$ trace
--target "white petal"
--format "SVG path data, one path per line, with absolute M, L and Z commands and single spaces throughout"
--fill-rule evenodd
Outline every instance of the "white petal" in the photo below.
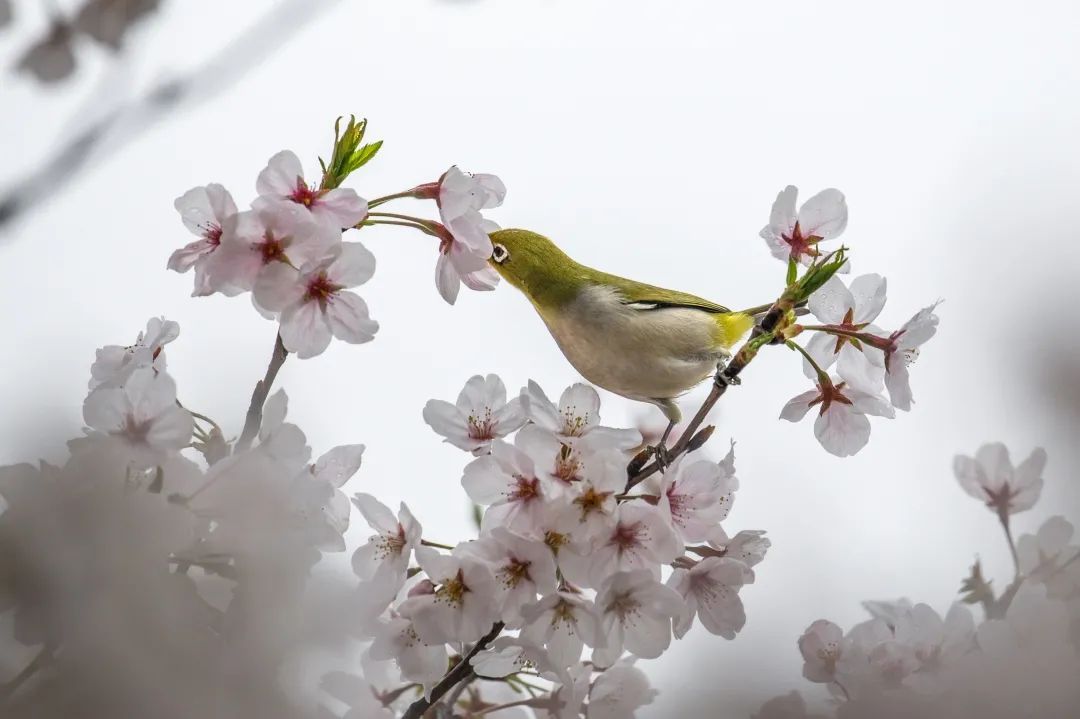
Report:
M 799 219 L 800 229 L 804 237 L 819 237 L 823 239 L 829 239 L 840 235 L 846 227 L 848 216 L 848 212 L 844 195 L 839 191 L 833 188 L 829 188 L 818 193 L 805 202 L 799 210 Z
M 436 264 L 435 281 L 438 292 L 448 304 L 454 305 L 460 290 L 461 280 L 457 270 L 452 264 L 447 254 L 440 253 Z
M 381 534 L 395 532 L 398 525 L 398 520 L 387 506 L 371 495 L 364 493 L 356 493 L 353 498 L 353 503 L 361 513 L 370 527 Z
M 325 221 L 331 226 L 340 229 L 351 228 L 365 218 L 368 212 L 368 203 L 353 190 L 348 188 L 335 188 L 318 197 L 313 206 L 313 214 Z
M 253 290 L 253 299 L 259 307 L 272 312 L 279 312 L 290 306 L 300 302 L 305 292 L 299 272 L 288 264 L 281 262 L 273 262 L 262 269 L 257 275 Z
M 845 342 L 841 350 L 837 367 L 837 373 L 849 386 L 867 393 L 877 393 L 882 389 L 885 372 L 884 367 L 872 363 L 869 358 L 870 354 L 881 355 L 878 350 L 864 345 L 862 350 L 856 348 L 850 343 Z
M 813 333 L 810 340 L 804 348 L 807 352 L 823 370 L 828 370 L 839 357 L 835 352 L 836 338 L 823 332 Z M 808 378 L 816 382 L 818 378 L 817 371 L 804 356 L 802 360 L 804 375 Z
M 795 186 L 789 185 L 779 193 L 771 208 L 770 219 L 768 229 L 776 237 L 783 235 L 791 236 L 797 219 L 796 206 L 798 191 Z
M 871 429 L 869 418 L 838 402 L 833 402 L 828 411 L 818 417 L 815 422 L 815 435 L 823 447 L 832 454 L 842 457 L 854 455 L 868 443 Z
M 263 418 L 259 432 L 260 440 L 267 438 L 283 425 L 287 413 L 288 403 L 288 398 L 284 389 L 279 389 L 266 400 L 263 409 Z
M 834 275 L 816 292 L 812 294 L 808 302 L 808 307 L 815 317 L 825 324 L 840 324 L 848 310 L 855 308 L 855 299 L 841 279 Z
M 271 157 L 266 168 L 259 174 L 256 184 L 257 193 L 261 196 L 268 197 L 279 197 L 291 195 L 297 188 L 298 180 L 303 178 L 302 164 L 296 154 L 288 150 L 284 150 Z
M 340 246 L 337 256 L 326 269 L 327 277 L 333 282 L 347 288 L 358 286 L 368 281 L 374 275 L 376 264 L 375 256 L 362 244 L 358 242 L 343 242 Z
M 887 282 L 885 278 L 876 274 L 866 274 L 853 279 L 850 286 L 851 295 L 854 299 L 854 323 L 859 324 L 871 322 L 879 315 L 887 299 Z
M 820 396 L 820 390 L 814 389 L 796 396 L 785 405 L 780 414 L 780 418 L 792 422 L 797 422 L 804 418 L 810 409 L 809 403 Z
M 352 292 L 343 291 L 335 294 L 328 302 L 325 317 L 334 336 L 349 343 L 364 343 L 372 340 L 379 327 L 378 322 L 370 319 L 367 306 L 363 299 Z
M 191 440 L 193 428 L 193 419 L 189 412 L 179 407 L 174 405 L 158 416 L 152 421 L 146 436 L 147 443 L 153 447 L 160 449 L 179 450 L 187 446 Z
M 298 358 L 305 359 L 321 354 L 329 345 L 332 335 L 330 327 L 317 302 L 309 301 L 298 305 L 294 305 L 285 310 L 281 317 L 280 333 L 286 350 L 297 354 Z
M 314 467 L 313 474 L 318 479 L 329 482 L 333 486 L 339 488 L 355 474 L 361 465 L 365 445 L 361 444 L 336 446 L 319 458 Z

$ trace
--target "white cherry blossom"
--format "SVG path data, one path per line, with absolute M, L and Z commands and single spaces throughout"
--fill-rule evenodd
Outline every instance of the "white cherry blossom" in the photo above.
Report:
M 919 355 L 919 347 L 934 336 L 939 320 L 934 311 L 938 303 L 922 309 L 898 330 L 890 335 L 883 342 L 885 368 L 886 370 L 884 380 L 893 406 L 904 411 L 910 411 L 913 400 L 909 376 L 909 367 Z
M 721 463 L 704 460 L 687 460 L 688 455 L 681 455 L 665 472 L 661 483 L 659 508 L 668 519 L 676 533 L 686 542 L 697 542 L 704 541 L 716 525 L 728 516 L 734 497 L 734 493 L 738 486 L 738 481 L 734 474 L 733 447 L 727 458 Z
M 603 646 L 605 641 L 600 626 L 600 620 L 594 603 L 578 594 L 560 591 L 548 595 L 536 602 L 523 608 L 522 615 L 525 623 L 520 636 L 536 644 L 545 646 L 555 666 L 569 666 L 578 662 L 585 645 L 595 648 Z
M 810 198 L 796 211 L 798 188 L 790 185 L 779 193 L 772 207 L 769 224 L 761 230 L 760 235 L 766 242 L 773 256 L 786 262 L 791 258 L 807 266 L 822 253 L 817 246 L 819 242 L 832 239 L 840 235 L 847 226 L 848 212 L 844 196 L 840 191 L 831 188 L 822 191 Z
M 226 284 L 214 285 L 206 272 L 210 257 L 220 248 L 225 227 L 231 223 L 235 223 L 238 212 L 235 202 L 226 189 L 219 184 L 212 183 L 203 187 L 193 188 L 175 200 L 174 205 L 186 227 L 199 239 L 173 252 L 168 261 L 168 269 L 182 273 L 194 268 L 195 274 L 193 296 L 203 296 L 219 291 L 227 295 L 236 295 L 241 290 Z
M 871 426 L 867 415 L 891 418 L 895 416 L 894 408 L 880 396 L 849 387 L 844 382 L 830 381 L 824 384 L 819 383 L 815 389 L 796 396 L 786 404 L 779 417 L 791 422 L 801 421 L 812 407 L 821 405 L 814 426 L 815 435 L 825 450 L 839 457 L 852 456 L 868 444 Z
M 168 374 L 156 372 L 152 367 L 141 367 L 131 372 L 121 387 L 103 386 L 91 392 L 84 402 L 83 415 L 86 424 L 92 429 L 120 440 L 131 454 L 131 463 L 138 468 L 153 466 L 187 446 L 191 441 L 193 426 L 192 416 L 176 404 L 176 385 Z
M 726 557 L 707 557 L 688 569 L 676 568 L 666 583 L 682 597 L 684 605 L 674 623 L 675 637 L 681 639 L 690 629 L 696 616 L 710 633 L 732 640 L 743 627 L 746 620 L 744 607 L 738 593 L 742 586 L 754 582 L 754 574 L 750 567 L 737 559 Z
M 434 593 L 413 595 L 399 607 L 399 614 L 412 620 L 417 635 L 428 644 L 475 641 L 488 632 L 499 616 L 495 580 L 487 564 L 466 554 L 443 555 L 428 547 L 417 547 L 415 553 L 418 563 L 435 587 Z
M 280 334 L 285 348 L 301 358 L 309 358 L 324 352 L 333 336 L 353 344 L 371 341 L 378 329 L 378 323 L 370 318 L 367 305 L 361 297 L 345 290 L 367 282 L 374 274 L 375 258 L 361 243 L 348 242 L 330 249 L 325 257 L 305 264 L 298 270 L 285 263 L 273 263 L 260 272 L 254 286 L 253 298 L 257 305 L 268 311 L 280 313 Z
M 259 197 L 252 205 L 257 209 L 276 203 L 287 202 L 307 209 L 316 220 L 329 229 L 338 231 L 354 226 L 367 216 L 368 203 L 353 190 L 345 188 L 321 189 L 310 185 L 305 181 L 300 160 L 292 151 L 284 150 L 271 157 L 266 168 L 261 171 L 257 179 L 256 187 Z
M 670 646 L 672 620 L 685 610 L 685 604 L 680 594 L 656 580 L 650 570 L 637 570 L 629 572 L 619 572 L 609 577 L 599 589 L 595 602 L 601 618 L 601 627 L 606 639 L 605 645 L 593 651 L 593 660 L 598 666 L 610 667 L 617 661 L 625 650 L 641 658 L 657 658 Z
M 536 601 L 537 595 L 547 595 L 556 590 L 555 562 L 551 550 L 542 540 L 530 539 L 515 533 L 503 526 L 495 526 L 479 540 L 459 545 L 460 551 L 473 554 L 487 562 L 494 573 L 502 619 L 508 626 L 519 626 L 521 622 L 521 608 Z
M 587 719 L 632 719 L 637 716 L 636 710 L 652 703 L 658 692 L 651 688 L 647 676 L 629 660 L 624 660 L 602 672 L 590 688 L 588 708 L 586 713 Z
M 990 443 L 978 448 L 974 458 L 958 454 L 954 459 L 954 473 L 961 487 L 971 496 L 984 502 L 988 508 L 1003 515 L 1011 515 L 1031 508 L 1038 499 L 1043 485 L 1042 473 L 1046 463 L 1046 452 L 1041 448 L 1035 449 L 1030 456 L 1014 468 L 1007 449 L 1003 443 Z
M 164 346 L 177 338 L 180 330 L 178 323 L 155 317 L 148 320 L 145 332 L 140 332 L 134 344 L 129 346 L 108 345 L 97 350 L 95 360 L 91 367 L 91 377 L 88 388 L 92 390 L 100 386 L 122 386 L 133 371 L 139 368 L 152 366 L 155 371 L 162 372 L 166 370 L 166 362 Z
M 461 482 L 470 499 L 476 503 L 488 507 L 484 514 L 481 529 L 486 531 L 495 526 L 504 526 L 529 534 L 534 533 L 539 526 L 545 513 L 548 496 L 548 486 L 538 477 L 533 463 L 529 456 L 513 445 L 497 440 L 491 446 L 491 454 L 476 458 L 466 466 Z
M 771 545 L 771 541 L 765 537 L 765 530 L 742 530 L 733 537 L 729 537 L 722 527 L 717 526 L 710 533 L 707 542 L 710 547 L 722 553 L 722 556 L 733 558 L 751 567 L 755 566 L 764 560 L 766 554 Z
M 660 576 L 660 565 L 670 562 L 682 551 L 682 543 L 663 516 L 656 508 L 636 503 L 623 503 L 619 507 L 613 524 L 606 533 L 597 537 L 589 558 L 588 580 L 591 586 L 598 587 L 608 577 L 616 572 L 647 568 L 658 580 Z
M 1074 533 L 1073 525 L 1062 516 L 1053 516 L 1043 523 L 1034 535 L 1026 534 L 1017 539 L 1017 549 L 1021 571 L 1028 580 L 1045 584 L 1048 596 L 1053 599 L 1067 600 L 1080 597 L 1080 546 L 1068 544 Z
M 404 580 L 412 552 L 419 546 L 423 529 L 405 504 L 401 503 L 397 517 L 374 497 L 365 493 L 356 493 L 353 498 L 353 503 L 361 513 L 375 534 L 371 535 L 366 543 L 356 550 L 352 558 L 352 565 L 355 573 L 363 581 L 378 581 L 393 584 L 400 588 Z
M 572 385 L 562 392 L 557 407 L 534 380 L 530 380 L 527 386 L 521 390 L 521 401 L 527 417 L 539 427 L 554 433 L 567 444 L 573 445 L 586 438 L 590 449 L 615 449 L 627 451 L 639 446 L 643 440 L 638 430 L 604 427 L 600 425 L 600 399 L 594 387 L 580 383 Z
M 882 335 L 884 331 L 871 324 L 881 312 L 886 300 L 886 279 L 876 274 L 868 274 L 852 279 L 849 289 L 839 277 L 835 276 L 809 298 L 808 308 L 822 324 L 845 331 Z M 846 336 L 815 332 L 806 346 L 806 351 L 826 371 L 836 362 L 838 375 L 851 386 L 869 393 L 876 393 L 881 390 L 885 373 L 885 356 L 881 350 Z M 804 372 L 808 378 L 815 379 L 818 373 L 804 358 Z
M 798 641 L 798 648 L 804 660 L 803 676 L 811 682 L 820 683 L 829 683 L 836 680 L 837 668 L 843 654 L 845 645 L 843 631 L 838 625 L 826 620 L 817 620 L 810 625 Z
M 429 400 L 423 411 L 423 418 L 435 432 L 444 437 L 446 442 L 478 456 L 488 453 L 492 440 L 504 437 L 519 429 L 526 421 L 520 399 L 515 398 L 507 402 L 505 386 L 498 375 L 490 374 L 485 377 L 477 374 L 469 379 L 454 404 L 441 400 Z
M 403 679 L 421 684 L 427 695 L 445 673 L 448 665 L 448 657 L 446 647 L 444 643 L 426 644 L 421 640 L 411 620 L 402 616 L 392 616 L 374 632 L 374 640 L 367 653 L 374 659 L 385 661 L 393 660 L 397 665 Z

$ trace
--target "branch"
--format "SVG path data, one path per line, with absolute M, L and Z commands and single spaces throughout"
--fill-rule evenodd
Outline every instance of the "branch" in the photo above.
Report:
M 280 333 L 276 338 L 273 352 L 264 377 L 255 386 L 247 413 L 244 427 L 235 447 L 236 451 L 243 451 L 249 448 L 259 431 L 263 416 L 263 407 L 275 379 L 288 354 L 283 344 Z
M 185 75 L 157 83 L 140 96 L 123 102 L 101 118 L 73 134 L 47 158 L 36 164 L 38 169 L 17 180 L 0 197 L 0 231 L 45 199 L 55 196 L 60 187 L 69 183 L 90 166 L 90 160 L 107 149 L 115 153 L 118 148 L 132 142 L 162 119 L 174 116 L 183 106 L 194 107 L 227 90 L 270 55 L 277 52 L 289 37 L 296 34 L 337 0 L 283 0 L 206 62 Z
M 54 644 L 46 643 L 34 658 L 13 678 L 8 682 L 0 686 L 0 701 L 6 701 L 29 679 L 52 660 L 55 649 Z
M 739 375 L 757 355 L 761 347 L 773 342 L 782 328 L 781 321 L 791 308 L 785 301 L 779 300 L 768 309 L 761 321 L 755 328 L 751 336 L 741 347 L 725 368 L 717 373 L 711 391 L 676 443 L 668 452 L 668 461 L 699 447 L 712 432 L 712 427 L 707 427 L 699 433 L 698 430 L 709 413 L 730 386 L 739 383 Z M 640 483 L 660 470 L 660 464 L 655 461 L 643 468 L 632 471 L 625 487 L 624 494 Z
M 429 708 L 438 701 L 459 682 L 473 675 L 473 671 L 470 660 L 482 650 L 502 632 L 504 625 L 501 621 L 494 625 L 487 635 L 481 638 L 467 655 L 451 669 L 431 691 L 431 699 L 421 698 L 411 704 L 403 715 L 401 719 L 420 719 Z

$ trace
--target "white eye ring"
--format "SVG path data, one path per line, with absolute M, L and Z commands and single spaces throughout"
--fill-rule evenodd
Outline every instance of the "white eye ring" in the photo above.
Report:
M 509 253 L 505 246 L 496 242 L 493 246 L 493 250 L 492 257 L 493 261 L 500 264 L 506 261 L 509 257 Z

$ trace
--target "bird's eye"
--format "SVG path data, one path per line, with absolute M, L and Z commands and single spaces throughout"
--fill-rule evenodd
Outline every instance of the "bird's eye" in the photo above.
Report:
M 509 259 L 509 253 L 505 246 L 501 244 L 495 243 L 493 247 L 492 259 L 497 263 L 502 263 Z

